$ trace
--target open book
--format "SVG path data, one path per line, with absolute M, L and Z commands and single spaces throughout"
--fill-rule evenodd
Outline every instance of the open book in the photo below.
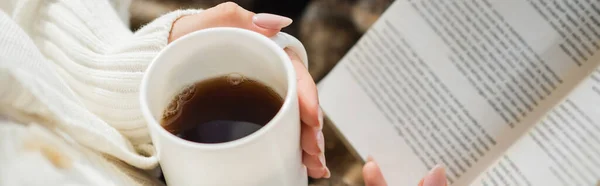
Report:
M 592 0 L 396 0 L 383 15 L 318 86 L 321 106 L 326 114 L 362 158 L 372 155 L 381 166 L 389 185 L 398 186 L 413 186 L 437 163 L 445 164 L 449 183 L 453 185 L 596 185 L 600 177 L 600 46 L 600 1 Z

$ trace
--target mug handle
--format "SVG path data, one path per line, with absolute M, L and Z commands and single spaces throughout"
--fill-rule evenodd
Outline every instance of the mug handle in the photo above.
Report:
M 308 69 L 308 62 L 307 53 L 304 46 L 303 45 L 298 39 L 288 34 L 283 32 L 280 32 L 274 36 L 270 38 L 272 40 L 283 49 L 284 48 L 289 48 L 299 56 L 303 63 L 306 68 Z

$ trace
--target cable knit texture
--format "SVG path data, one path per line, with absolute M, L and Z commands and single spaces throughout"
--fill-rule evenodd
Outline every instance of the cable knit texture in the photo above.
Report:
M 18 121 L 44 123 L 51 127 L 66 133 L 68 137 L 94 150 L 109 154 L 139 168 L 151 168 L 156 166 L 157 162 L 150 144 L 149 134 L 138 104 L 138 91 L 140 82 L 146 68 L 156 54 L 167 45 L 172 23 L 181 16 L 198 13 L 200 10 L 181 10 L 164 15 L 136 32 L 131 32 L 108 1 L 94 0 L 29 0 L 16 2 L 11 16 L 0 14 L 0 26 L 3 30 L 0 38 L 0 83 L 0 113 Z

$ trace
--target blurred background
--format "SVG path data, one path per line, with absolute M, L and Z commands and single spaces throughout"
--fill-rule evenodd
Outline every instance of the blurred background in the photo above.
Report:
M 282 31 L 297 37 L 306 47 L 309 59 L 309 70 L 315 81 L 320 81 L 337 63 L 362 35 L 379 17 L 394 0 L 232 0 L 234 2 L 248 10 L 258 13 L 272 13 L 292 18 L 294 22 Z M 327 164 L 332 174 L 331 179 L 309 180 L 310 186 L 345 186 L 364 185 L 361 177 L 363 161 L 339 134 L 329 120 L 325 119 L 324 131 Z M 130 22 L 132 30 L 136 30 L 161 15 L 177 9 L 195 8 L 206 9 L 227 1 L 223 0 L 132 0 Z

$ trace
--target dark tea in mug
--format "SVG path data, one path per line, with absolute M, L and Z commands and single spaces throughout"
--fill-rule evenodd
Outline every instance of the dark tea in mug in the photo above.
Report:
M 203 143 L 221 143 L 236 140 L 244 137 L 255 132 L 267 124 L 277 113 L 280 109 L 283 103 L 283 98 L 271 88 L 258 81 L 246 78 L 237 74 L 226 75 L 197 82 L 186 88 L 174 97 L 167 109 L 165 109 L 161 122 L 162 127 L 171 133 L 183 139 L 194 142 Z

